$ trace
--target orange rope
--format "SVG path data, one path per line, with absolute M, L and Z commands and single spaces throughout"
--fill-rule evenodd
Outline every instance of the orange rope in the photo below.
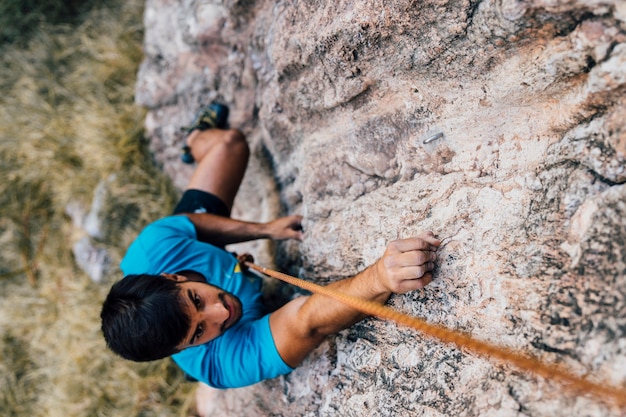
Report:
M 425 334 L 436 338 L 445 343 L 452 343 L 461 348 L 465 348 L 485 356 L 513 364 L 522 370 L 541 376 L 547 379 L 556 380 L 573 391 L 582 394 L 593 394 L 599 400 L 609 403 L 613 403 L 622 408 L 626 408 L 626 390 L 614 387 L 607 384 L 595 383 L 574 374 L 560 366 L 542 362 L 537 359 L 471 337 L 462 333 L 437 325 L 429 324 L 418 318 L 412 317 L 380 304 L 341 293 L 319 285 L 253 264 L 249 262 L 244 262 L 249 268 L 312 292 L 333 298 L 365 314 L 391 320 L 397 323 L 408 326 Z

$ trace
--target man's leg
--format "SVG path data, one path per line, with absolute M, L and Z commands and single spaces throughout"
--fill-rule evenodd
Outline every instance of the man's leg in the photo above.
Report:
M 244 135 L 240 131 L 233 129 L 226 130 L 214 129 L 206 130 L 193 130 L 186 139 L 186 143 L 191 149 L 191 153 L 197 163 L 197 167 L 190 180 L 187 189 L 196 189 L 213 194 L 222 200 L 230 211 L 244 175 L 249 157 L 249 148 Z

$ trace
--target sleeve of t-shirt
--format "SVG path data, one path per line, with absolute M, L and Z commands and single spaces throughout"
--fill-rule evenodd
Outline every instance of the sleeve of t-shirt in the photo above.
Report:
M 182 263 L 186 260 L 178 255 L 187 250 L 187 246 L 197 243 L 195 227 L 186 216 L 171 216 L 159 220 L 147 226 L 129 247 L 120 265 L 124 274 L 156 274 L 176 269 L 178 263 Z
M 280 356 L 274 343 L 270 328 L 269 314 L 257 320 L 246 323 L 229 330 L 216 339 L 200 346 L 192 347 L 172 356 L 175 362 L 190 376 L 215 388 L 235 388 L 249 385 L 289 373 L 294 369 L 287 365 Z

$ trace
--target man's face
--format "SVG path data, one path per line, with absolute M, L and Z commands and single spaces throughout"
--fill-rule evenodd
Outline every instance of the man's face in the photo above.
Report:
M 240 300 L 234 295 L 219 288 L 206 283 L 191 281 L 184 276 L 166 274 L 176 280 L 180 288 L 181 306 L 188 316 L 190 323 L 190 328 L 186 336 L 178 346 L 179 350 L 205 343 L 217 337 L 238 322 L 242 315 L 242 308 Z

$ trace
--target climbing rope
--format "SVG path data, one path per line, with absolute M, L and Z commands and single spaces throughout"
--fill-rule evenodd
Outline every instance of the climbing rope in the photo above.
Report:
M 482 355 L 515 365 L 522 370 L 541 376 L 547 379 L 561 382 L 564 386 L 577 393 L 595 395 L 597 399 L 607 403 L 612 403 L 622 408 L 626 408 L 626 390 L 617 388 L 603 383 L 596 383 L 572 373 L 561 366 L 545 363 L 535 358 L 473 338 L 460 332 L 442 326 L 430 324 L 418 318 L 412 317 L 380 304 L 341 293 L 325 287 L 245 261 L 245 265 L 251 269 L 314 293 L 324 295 L 339 301 L 365 314 L 389 320 L 412 328 L 446 343 L 453 343 L 459 348 L 467 349 Z

